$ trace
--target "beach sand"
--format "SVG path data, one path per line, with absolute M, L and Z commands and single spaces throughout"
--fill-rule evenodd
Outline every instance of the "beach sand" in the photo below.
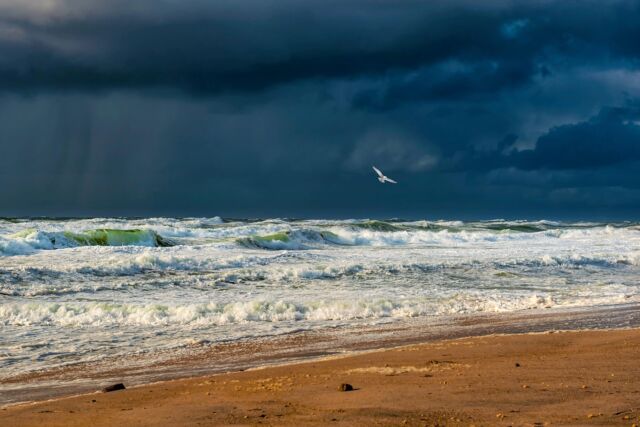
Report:
M 247 371 L 160 382 L 108 393 L 95 393 L 30 404 L 5 407 L 0 412 L 0 426 L 115 426 L 146 425 L 150 426 L 243 425 L 509 425 L 640 425 L 640 329 L 543 333 L 535 334 L 493 335 L 427 343 Z M 338 391 L 342 383 L 352 384 L 354 391 Z

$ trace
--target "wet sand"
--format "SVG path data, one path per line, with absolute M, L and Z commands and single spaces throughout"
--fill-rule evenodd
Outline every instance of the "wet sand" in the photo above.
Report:
M 232 373 L 154 383 L 113 392 L 88 394 L 51 401 L 7 407 L 0 410 L 0 426 L 194 425 L 533 425 L 640 425 L 640 329 L 564 332 L 484 336 L 407 345 L 396 348 Z M 345 392 L 337 390 L 342 383 L 350 383 L 356 390 Z

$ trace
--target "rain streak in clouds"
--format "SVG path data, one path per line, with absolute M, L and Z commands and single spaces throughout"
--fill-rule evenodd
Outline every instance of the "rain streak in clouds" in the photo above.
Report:
M 522 2 L 242 1 L 24 1 L 0 1 L 0 162 L 2 215 L 169 215 L 487 217 L 631 217 L 640 209 L 640 44 L 640 3 L 636 1 L 579 2 Z M 399 179 L 402 185 L 381 189 L 370 172 L 372 162 Z

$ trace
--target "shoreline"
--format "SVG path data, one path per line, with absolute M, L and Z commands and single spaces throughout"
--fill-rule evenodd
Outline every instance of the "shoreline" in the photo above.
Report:
M 380 423 L 384 425 L 428 425 L 439 423 L 450 425 L 543 425 L 547 423 L 566 425 L 638 425 L 640 413 L 640 327 L 624 329 L 589 330 L 480 336 L 440 340 L 385 349 L 375 350 L 234 372 L 165 381 L 136 386 L 112 393 L 91 393 L 5 407 L 0 411 L 0 425 L 9 420 L 15 425 L 110 425 L 114 422 L 139 425 L 208 425 L 227 424 L 250 425 L 266 424 L 287 425 L 360 425 Z M 356 390 L 351 392 L 337 391 L 341 383 L 351 383 Z
M 0 382 L 1 407 L 23 403 L 36 402 L 93 392 L 111 383 L 123 382 L 130 386 L 138 386 L 164 381 L 186 379 L 209 375 L 291 365 L 340 357 L 348 357 L 410 345 L 473 337 L 542 333 L 550 331 L 609 330 L 640 327 L 640 303 L 632 303 L 623 305 L 500 314 L 482 314 L 467 316 L 409 319 L 404 322 L 362 327 L 310 331 L 223 343 L 199 345 L 151 357 L 147 354 L 111 358 L 98 362 L 73 365 L 4 378 Z

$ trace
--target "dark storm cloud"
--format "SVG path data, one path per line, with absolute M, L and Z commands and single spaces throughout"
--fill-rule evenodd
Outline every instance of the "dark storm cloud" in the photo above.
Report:
M 0 68 L 0 79 L 5 89 L 60 88 L 103 88 L 159 86 L 174 87 L 200 93 L 230 90 L 253 90 L 306 78 L 346 77 L 401 67 L 410 67 L 478 49 L 469 34 L 495 32 L 499 19 L 490 12 L 457 7 L 453 9 L 410 2 L 397 8 L 386 2 L 217 2 L 184 9 L 176 15 L 170 3 L 142 2 L 146 6 L 132 11 L 120 3 L 105 11 L 72 13 L 74 4 L 58 2 L 59 7 L 40 13 L 9 13 L 2 23 L 6 34 L 0 46 L 0 52 L 5 59 Z M 463 31 L 451 31 L 447 24 L 453 19 L 464 23 Z
M 623 216 L 640 210 L 639 148 L 640 50 L 640 1 L 401 1 L 314 1 L 98 0 L 0 1 L 0 171 L 3 214 L 194 214 L 215 215 L 492 216 L 571 215 L 584 209 Z M 392 188 L 379 186 L 370 173 L 374 163 L 402 183 Z
M 322 1 L 257 1 L 179 2 L 159 2 L 146 0 L 132 5 L 122 1 L 101 2 L 53 1 L 48 8 L 35 1 L 11 2 L 0 7 L 0 85 L 4 90 L 137 88 L 144 87 L 165 87 L 182 89 L 198 94 L 237 90 L 252 91 L 302 79 L 351 77 L 384 73 L 389 71 L 427 68 L 425 73 L 390 82 L 390 87 L 381 87 L 382 93 L 359 96 L 357 103 L 397 103 L 404 99 L 457 97 L 480 91 L 485 93 L 513 85 L 526 83 L 541 70 L 547 70 L 545 60 L 563 67 L 565 61 L 579 62 L 597 55 L 605 56 L 607 61 L 637 63 L 640 47 L 633 40 L 640 39 L 638 2 L 611 2 L 607 8 L 599 2 L 582 2 L 578 8 L 561 1 L 552 3 L 493 1 L 480 3 L 467 1 L 446 2 Z M 457 61 L 459 69 L 447 70 L 452 61 Z
M 632 107 L 628 108 L 603 108 L 598 115 L 584 122 L 559 126 L 553 128 L 547 133 L 539 138 L 534 149 L 521 151 L 511 155 L 515 165 L 525 170 L 536 169 L 596 169 L 601 167 L 640 160 L 640 109 Z
M 495 150 L 481 151 L 471 148 L 451 158 L 449 163 L 443 166 L 458 170 L 471 170 L 486 171 L 503 168 L 513 168 L 529 171 L 540 170 L 563 171 L 588 170 L 592 171 L 609 166 L 640 161 L 640 108 L 633 104 L 623 107 L 603 107 L 598 114 L 585 121 L 554 126 L 538 138 L 533 148 L 521 150 L 516 147 L 518 136 L 511 134 L 506 136 L 497 145 Z
M 471 64 L 453 63 L 440 64 L 432 69 L 419 71 L 410 75 L 402 74 L 393 78 L 381 88 L 365 90 L 357 94 L 354 99 L 354 107 L 377 110 L 387 110 L 406 103 L 425 101 L 447 100 L 448 101 L 480 95 L 495 95 L 503 89 L 507 89 L 530 82 L 535 73 L 534 64 L 527 59 L 517 62 L 502 62 L 486 61 Z

